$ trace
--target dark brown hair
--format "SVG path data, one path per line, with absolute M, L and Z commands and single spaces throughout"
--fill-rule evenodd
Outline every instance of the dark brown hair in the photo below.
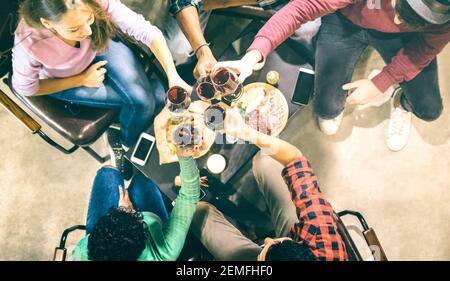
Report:
M 62 16 L 66 13 L 69 8 L 68 4 L 76 4 L 81 2 L 90 7 L 94 14 L 95 20 L 92 26 L 92 33 L 91 37 L 92 47 L 95 51 L 101 52 L 107 50 L 109 39 L 113 37 L 117 30 L 113 23 L 110 20 L 104 9 L 94 0 L 24 0 L 19 11 L 21 16 L 29 26 L 39 29 L 44 27 L 43 26 L 40 19 L 43 18 L 52 21 L 57 22 L 61 20 Z
M 396 0 L 395 11 L 402 22 L 412 29 L 416 30 L 420 30 L 430 25 L 432 24 L 428 22 L 415 12 L 412 7 L 408 4 L 406 0 Z

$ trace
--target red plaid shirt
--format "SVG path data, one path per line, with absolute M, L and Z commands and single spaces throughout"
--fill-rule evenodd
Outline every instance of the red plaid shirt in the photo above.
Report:
M 319 188 L 317 177 L 313 172 L 310 164 L 305 157 L 300 157 L 295 159 L 283 169 L 282 174 L 291 194 L 291 197 L 294 203 L 299 221 L 292 226 L 290 234 L 293 240 L 304 243 L 309 246 L 313 254 L 321 261 L 347 260 L 347 254 L 344 242 L 338 232 L 337 227 L 337 223 L 333 216 L 334 212 L 331 205 L 324 197 Z

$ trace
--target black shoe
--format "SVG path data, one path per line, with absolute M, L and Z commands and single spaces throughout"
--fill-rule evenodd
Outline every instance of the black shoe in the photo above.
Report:
M 131 179 L 133 172 L 133 167 L 131 163 L 125 158 L 125 152 L 122 146 L 120 139 L 120 130 L 111 126 L 107 131 L 107 135 L 109 146 L 110 154 L 112 165 L 116 167 L 122 174 L 125 180 Z

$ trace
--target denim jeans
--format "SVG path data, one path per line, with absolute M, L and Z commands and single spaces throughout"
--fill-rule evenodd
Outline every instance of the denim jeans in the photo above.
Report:
M 87 214 L 86 229 L 87 234 L 91 233 L 93 229 L 101 217 L 105 216 L 108 212 L 110 208 L 117 208 L 119 200 L 119 187 L 124 188 L 124 180 L 122 174 L 116 169 L 109 167 L 103 167 L 97 172 L 91 192 L 90 200 Z M 152 212 L 159 216 L 164 223 L 168 221 L 168 213 L 165 207 L 161 192 L 156 184 L 142 174 L 138 173 L 133 178 L 128 189 L 130 199 L 136 211 L 145 212 Z
M 341 86 L 351 81 L 356 62 L 366 47 L 370 45 L 376 49 L 386 63 L 390 63 L 392 59 L 407 42 L 416 38 L 417 33 L 385 33 L 362 28 L 354 24 L 338 12 L 322 17 L 322 24 L 317 37 L 316 58 L 315 73 L 316 71 L 314 109 L 316 114 L 323 119 L 331 119 L 339 115 L 344 109 L 347 93 Z M 400 84 L 403 91 L 401 102 L 404 108 L 423 120 L 430 121 L 437 119 L 441 114 L 443 107 L 439 88 L 436 58 L 413 79 Z
M 119 41 L 111 40 L 108 49 L 105 53 L 97 55 L 93 63 L 104 60 L 109 61 L 105 66 L 107 71 L 105 79 L 103 83 L 99 88 L 81 87 L 71 89 L 50 95 L 50 97 L 77 104 L 101 108 L 120 108 L 121 142 L 126 146 L 131 147 L 137 140 L 140 134 L 150 126 L 155 112 L 155 107 L 160 107 L 164 102 L 165 91 L 161 82 L 154 80 L 149 81 L 141 64 L 134 54 L 126 45 Z

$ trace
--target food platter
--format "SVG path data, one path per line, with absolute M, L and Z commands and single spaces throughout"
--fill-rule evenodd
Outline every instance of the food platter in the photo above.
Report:
M 287 101 L 281 91 L 271 85 L 264 83 L 259 82 L 255 83 L 249 84 L 243 88 L 244 93 L 240 99 L 236 102 L 236 106 L 247 125 L 263 133 L 273 136 L 278 136 L 284 129 L 287 123 L 289 110 Z

